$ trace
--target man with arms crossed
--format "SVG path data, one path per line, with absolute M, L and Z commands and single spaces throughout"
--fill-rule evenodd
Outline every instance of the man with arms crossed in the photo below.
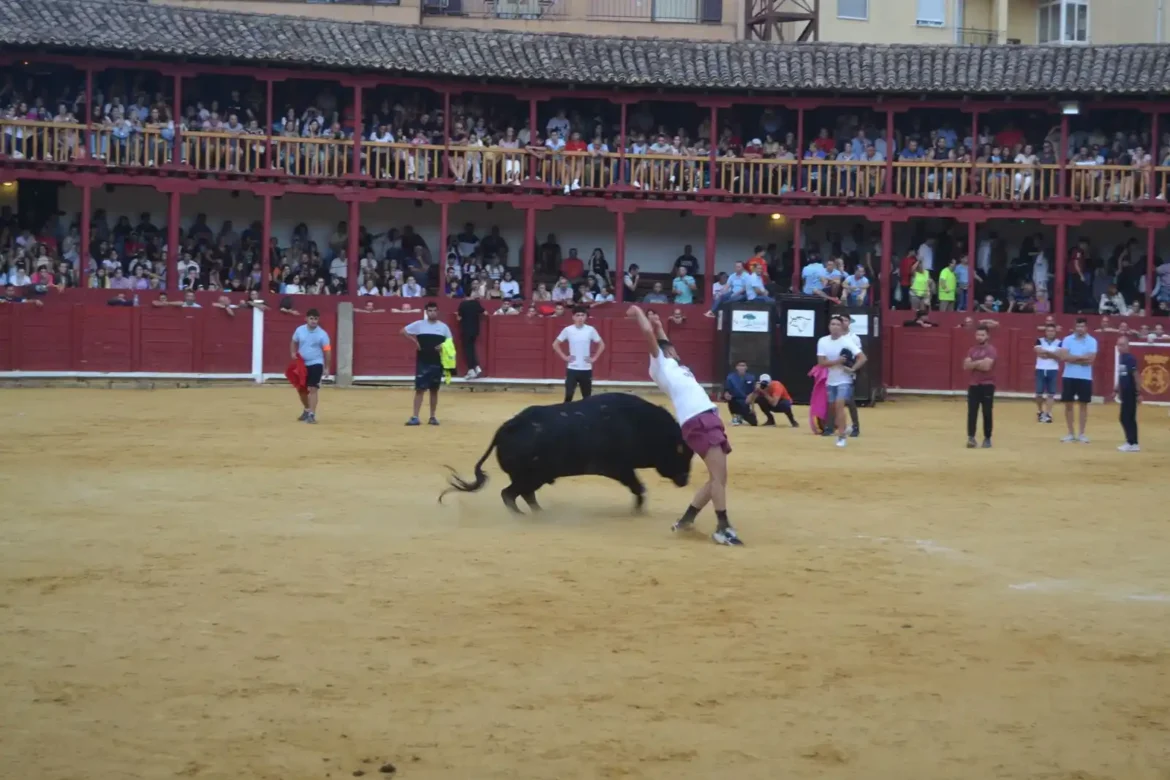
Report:
M 728 472 L 727 455 L 732 451 L 716 406 L 688 369 L 681 366 L 677 352 L 668 339 L 657 315 L 644 313 L 638 306 L 631 306 L 626 314 L 637 322 L 647 343 L 650 356 L 650 376 L 660 390 L 669 396 L 685 442 L 704 461 L 710 478 L 697 492 L 681 518 L 672 528 L 676 531 L 691 530 L 699 513 L 709 501 L 714 505 L 717 519 L 717 529 L 711 538 L 718 544 L 742 546 L 737 533 L 727 520 L 726 491 Z
M 567 364 L 564 403 L 572 402 L 577 387 L 580 386 L 582 399 L 590 398 L 592 389 L 592 366 L 606 348 L 604 342 L 595 328 L 585 323 L 588 316 L 586 307 L 575 307 L 573 314 L 573 324 L 565 327 L 552 344 L 553 351 Z M 562 345 L 567 343 L 569 348 L 568 355 L 562 349 Z M 595 354 L 590 354 L 595 343 L 599 346 Z
M 405 425 L 410 426 L 420 426 L 419 415 L 424 395 L 429 392 L 430 400 L 430 415 L 428 425 L 439 425 L 436 415 L 439 389 L 443 381 L 444 373 L 441 356 L 442 346 L 446 340 L 452 338 L 450 330 L 446 324 L 439 319 L 439 311 L 436 302 L 427 302 L 423 319 L 408 324 L 401 332 L 417 348 L 416 365 L 415 390 L 412 416 Z
M 846 446 L 846 438 L 848 434 L 846 408 L 847 403 L 852 400 L 854 375 L 866 363 L 866 356 L 860 351 L 858 341 L 845 333 L 845 328 L 839 316 L 831 317 L 829 325 L 830 335 L 819 338 L 817 349 L 818 364 L 828 369 L 827 387 L 828 401 L 833 411 L 837 437 L 836 446 L 842 448 Z
M 1062 379 L 1062 401 L 1065 407 L 1065 416 L 1068 433 L 1061 441 L 1066 443 L 1077 442 L 1086 443 L 1090 441 L 1085 434 L 1088 412 L 1088 406 L 1092 399 L 1092 371 L 1097 352 L 1097 343 L 1094 337 L 1088 334 L 1086 320 L 1078 317 L 1075 324 L 1074 333 L 1064 338 L 1059 351 L 1059 358 L 1065 362 Z M 1078 426 L 1079 433 L 1074 433 L 1074 403 L 1077 405 Z
M 997 356 L 996 348 L 989 343 L 989 329 L 985 326 L 981 325 L 976 328 L 975 336 L 976 344 L 971 348 L 963 362 L 964 370 L 971 372 L 970 383 L 968 391 L 967 448 L 977 447 L 975 438 L 976 424 L 981 409 L 983 416 L 983 448 L 991 448 L 992 444 L 991 440 L 993 428 L 993 405 L 995 388 L 993 372 Z
M 291 342 L 291 357 L 295 360 L 298 356 L 304 361 L 306 368 L 306 390 L 300 395 L 304 409 L 298 421 L 316 424 L 315 414 L 317 407 L 319 390 L 321 382 L 328 374 L 327 367 L 327 356 L 332 349 L 328 334 L 319 325 L 319 311 L 313 308 L 306 312 L 306 322 L 295 330 Z
M 1058 357 L 1061 346 L 1060 340 L 1057 336 L 1057 326 L 1052 322 L 1044 325 L 1044 335 L 1037 339 L 1034 349 L 1036 355 L 1035 374 L 1035 398 L 1037 406 L 1037 423 L 1052 423 L 1053 419 L 1051 415 L 1056 388 L 1059 369 Z

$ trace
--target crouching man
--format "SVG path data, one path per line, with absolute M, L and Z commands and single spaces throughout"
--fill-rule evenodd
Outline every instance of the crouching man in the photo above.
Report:
M 793 398 L 782 383 L 773 379 L 767 374 L 762 374 L 755 391 L 755 401 L 765 416 L 764 426 L 775 426 L 774 412 L 778 412 L 784 414 L 793 428 L 799 427 L 792 411 Z
M 735 370 L 726 377 L 723 394 L 723 400 L 727 403 L 732 425 L 738 426 L 746 422 L 752 426 L 756 426 L 758 421 L 753 410 L 753 404 L 757 397 L 755 376 L 747 372 L 747 362 L 741 360 L 736 363 Z

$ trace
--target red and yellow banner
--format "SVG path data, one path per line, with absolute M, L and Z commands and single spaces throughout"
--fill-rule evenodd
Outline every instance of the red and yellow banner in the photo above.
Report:
M 1160 402 L 1170 404 L 1170 346 L 1133 343 L 1132 350 L 1137 362 L 1139 387 L 1143 402 Z

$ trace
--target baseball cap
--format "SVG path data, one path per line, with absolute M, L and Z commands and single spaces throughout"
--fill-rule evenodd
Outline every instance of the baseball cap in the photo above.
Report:
M 759 378 L 759 381 L 764 382 L 770 382 L 772 381 L 770 375 L 766 374 L 762 374 Z

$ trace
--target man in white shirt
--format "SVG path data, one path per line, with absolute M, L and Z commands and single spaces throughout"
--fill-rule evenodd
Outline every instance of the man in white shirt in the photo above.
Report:
M 673 527 L 674 532 L 693 529 L 695 519 L 708 502 L 714 505 L 717 521 L 717 529 L 711 538 L 718 544 L 738 546 L 743 544 L 727 517 L 726 492 L 728 469 L 727 457 L 731 450 L 717 407 L 689 370 L 681 365 L 677 351 L 667 338 L 659 317 L 653 313 L 647 315 L 637 306 L 631 306 L 626 314 L 637 322 L 647 344 L 650 357 L 650 376 L 662 392 L 669 396 L 685 442 L 704 462 L 710 478 L 697 492 L 681 518 Z
M 590 398 L 592 390 L 592 366 L 605 349 L 604 342 L 595 328 L 586 324 L 588 315 L 585 307 L 576 307 L 573 313 L 573 324 L 564 328 L 552 345 L 554 352 L 567 364 L 564 403 L 571 403 L 578 385 L 581 390 L 582 399 Z M 562 349 L 562 344 L 567 344 L 570 349 L 567 355 Z M 598 345 L 596 353 L 592 353 L 593 343 Z
M 928 238 L 919 247 L 917 253 L 917 257 L 922 264 L 923 270 L 932 273 L 933 269 L 934 253 L 933 255 L 934 245 L 934 238 Z
M 402 297 L 421 297 L 424 295 L 421 287 L 413 277 L 410 277 L 402 287 L 401 292 Z
M 1036 355 L 1035 372 L 1035 398 L 1037 406 L 1037 423 L 1053 423 L 1051 412 L 1056 389 L 1059 366 L 1058 360 L 1061 344 L 1055 323 L 1046 323 L 1044 327 L 1044 335 L 1036 340 L 1034 351 Z
M 846 447 L 846 407 L 853 400 L 854 378 L 856 372 L 867 362 L 857 339 L 848 333 L 839 314 L 829 320 L 830 335 L 819 338 L 817 349 L 818 364 L 828 369 L 827 389 L 829 403 L 833 408 L 837 439 L 836 447 Z

